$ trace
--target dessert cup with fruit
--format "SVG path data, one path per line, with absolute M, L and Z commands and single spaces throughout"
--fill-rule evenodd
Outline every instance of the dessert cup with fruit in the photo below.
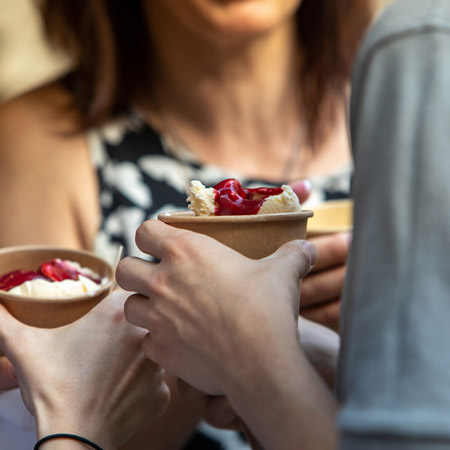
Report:
M 114 271 L 111 265 L 91 252 L 71 249 L 43 246 L 19 246 L 0 249 L 0 302 L 19 320 L 26 324 L 38 327 L 51 328 L 61 326 L 72 322 L 85 314 L 109 293 L 113 285 Z
M 190 183 L 187 199 L 190 211 L 180 211 L 168 212 L 159 214 L 158 219 L 170 225 L 204 234 L 214 238 L 222 243 L 251 258 L 256 259 L 262 258 L 272 253 L 283 244 L 294 239 L 305 239 L 308 219 L 313 216 L 312 211 L 302 210 L 297 197 L 290 187 L 285 185 L 273 188 L 263 187 L 247 189 L 243 187 L 239 181 L 234 179 L 227 179 L 208 189 L 201 183 L 195 180 Z

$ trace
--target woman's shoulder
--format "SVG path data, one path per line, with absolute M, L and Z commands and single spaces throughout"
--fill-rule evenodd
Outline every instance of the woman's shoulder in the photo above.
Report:
M 9 220 L 9 225 L 1 229 L 3 243 L 22 242 L 24 232 L 30 242 L 63 243 L 80 246 L 92 239 L 92 225 L 84 217 L 86 211 L 95 216 L 95 180 L 84 133 L 80 131 L 78 115 L 72 105 L 71 98 L 56 82 L 33 90 L 8 101 L 0 106 L 0 191 L 10 193 L 6 195 L 0 195 L 0 207 L 9 211 L 17 209 L 16 205 L 21 205 L 22 214 L 17 214 Z M 30 228 L 29 223 L 37 225 Z
M 34 186 L 46 196 L 50 195 L 50 190 L 57 186 L 61 193 L 72 190 L 77 177 L 85 176 L 90 167 L 89 155 L 84 134 L 77 125 L 78 118 L 71 104 L 70 98 L 56 82 L 33 90 L 9 100 L 0 106 L 0 176 L 2 185 L 7 185 L 9 189 L 19 190 L 26 184 L 31 190 Z
M 49 84 L 36 88 L 4 102 L 0 107 L 0 125 L 5 133 L 1 136 L 16 137 L 19 139 L 24 139 L 31 134 L 36 134 L 42 137 L 46 135 L 54 137 L 70 134 L 74 134 L 79 127 L 81 117 L 74 106 L 74 103 L 69 93 L 57 81 Z
M 63 89 L 59 83 L 55 82 L 50 84 L 34 89 L 9 100 L 0 105 L 0 154 L 3 160 L 12 163 L 28 158 L 30 160 L 47 157 L 58 158 L 59 155 L 64 155 L 63 149 L 76 150 L 84 146 L 84 137 L 80 127 L 80 116 L 74 107 L 70 95 Z

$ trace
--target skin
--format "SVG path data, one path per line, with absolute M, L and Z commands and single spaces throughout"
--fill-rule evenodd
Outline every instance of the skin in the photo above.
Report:
M 8 359 L 3 355 L 0 359 L 0 391 L 7 390 L 12 388 L 17 387 L 17 379 L 14 368 Z
M 237 169 L 248 176 L 277 181 L 281 177 L 293 148 L 294 137 L 302 120 L 302 107 L 296 95 L 298 82 L 297 67 L 302 61 L 296 45 L 291 15 L 300 1 L 251 0 L 240 2 L 219 2 L 211 0 L 166 1 L 144 2 L 156 52 L 155 79 L 151 88 L 153 103 L 142 97 L 135 101 L 156 129 L 163 129 L 167 122 L 194 150 L 199 160 Z M 9 212 L 7 221 L 0 221 L 0 246 L 37 243 L 91 249 L 100 223 L 100 215 L 96 178 L 84 133 L 77 132 L 80 116 L 71 106 L 71 97 L 55 83 L 23 95 L 0 107 L 0 193 L 0 209 Z M 186 388 L 179 392 L 179 381 L 167 378 L 172 391 L 172 402 L 166 414 L 131 441 L 126 448 L 137 450 L 146 448 L 151 440 L 155 448 L 176 449 L 190 436 L 209 398 L 197 391 Z M 345 267 L 344 251 L 337 258 L 334 248 L 343 243 L 330 237 L 317 244 L 320 254 L 314 285 L 322 288 L 311 289 L 303 297 L 310 310 L 307 316 L 336 328 L 339 315 L 337 305 L 342 281 L 338 275 L 332 278 L 332 284 L 325 288 L 319 280 L 330 281 L 327 268 Z M 312 152 L 305 144 L 303 129 L 300 155 L 289 176 L 293 180 L 316 174 L 326 174 L 336 169 L 336 161 L 345 166 L 349 159 L 345 122 L 342 110 L 321 145 Z M 8 364 L 4 362 L 6 380 L 4 388 L 14 384 Z M 307 277 L 303 284 L 307 290 L 311 280 Z M 173 31 L 167 35 L 167 26 Z M 181 73 L 182 77 L 172 76 Z
M 154 46 L 155 65 L 153 71 L 154 80 L 151 105 L 141 99 L 142 107 L 155 125 L 177 135 L 195 154 L 198 159 L 242 172 L 248 176 L 277 181 L 283 178 L 286 166 L 291 157 L 299 126 L 304 121 L 301 101 L 298 90 L 299 77 L 298 68 L 301 64 L 301 54 L 296 41 L 293 13 L 301 3 L 297 0 L 281 2 L 274 0 L 250 0 L 242 2 L 219 2 L 211 0 L 169 1 L 158 0 L 153 2 L 143 2 L 150 25 L 150 36 Z M 299 157 L 290 169 L 289 177 L 292 181 L 320 174 L 327 174 L 347 165 L 350 160 L 343 105 L 342 111 L 337 111 L 337 122 L 329 125 L 328 135 L 313 153 L 306 143 L 306 129 L 302 127 L 298 144 Z M 172 76 L 181 72 L 184 76 Z
M 349 250 L 349 246 L 351 241 L 351 234 L 345 233 L 338 233 L 309 239 L 317 246 L 320 257 L 317 263 L 310 273 L 302 282 L 301 297 L 301 315 L 305 318 L 326 326 L 335 331 L 338 331 L 339 325 L 339 316 L 340 302 L 346 269 L 346 262 Z
M 333 423 L 337 409 L 337 403 L 309 363 L 300 345 L 297 331 L 298 291 L 298 279 L 304 277 L 317 260 L 317 249 L 306 241 L 293 241 L 283 246 L 272 255 L 261 260 L 251 260 L 222 245 L 209 237 L 171 227 L 158 221 L 147 221 L 138 230 L 135 241 L 141 250 L 160 259 L 161 263 L 153 263 L 137 258 L 124 258 L 117 268 L 117 281 L 124 289 L 137 292 L 128 299 L 125 305 L 125 315 L 130 322 L 150 331 L 143 341 L 143 349 L 146 355 L 192 385 L 212 395 L 226 395 L 231 407 L 245 422 L 264 449 L 293 449 L 300 444 L 305 448 L 329 449 L 336 448 L 336 433 Z
M 302 282 L 300 312 L 302 317 L 309 320 L 325 326 L 337 332 L 339 328 L 339 321 L 340 299 L 345 275 L 347 258 L 352 237 L 351 233 L 334 233 L 308 239 L 317 247 L 319 255 L 318 261 Z M 302 203 L 307 200 L 311 191 L 311 183 L 306 179 L 290 184 Z
M 25 325 L 15 319 L 0 304 L 0 345 L 14 365 L 20 385 L 21 394 L 27 408 L 36 418 L 37 438 L 60 432 L 79 434 L 93 441 L 106 450 L 116 449 L 135 432 L 151 420 L 160 416 L 166 410 L 169 400 L 169 391 L 164 381 L 164 371 L 160 366 L 146 358 L 140 350 L 141 341 L 145 334 L 144 330 L 130 325 L 124 320 L 123 307 L 127 294 L 122 291 L 116 291 L 86 315 L 72 324 L 54 329 L 40 329 Z M 81 444 L 58 440 L 45 444 L 44 448 L 79 448 Z M 96 352 L 89 351 L 94 347 Z

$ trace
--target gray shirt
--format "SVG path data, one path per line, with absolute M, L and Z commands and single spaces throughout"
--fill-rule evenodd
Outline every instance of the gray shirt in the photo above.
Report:
M 399 0 L 387 9 L 367 35 L 358 54 L 352 82 L 351 129 L 355 166 L 353 193 L 355 201 L 354 233 L 343 302 L 342 343 L 337 388 L 342 407 L 339 419 L 342 450 L 450 449 L 450 0 Z

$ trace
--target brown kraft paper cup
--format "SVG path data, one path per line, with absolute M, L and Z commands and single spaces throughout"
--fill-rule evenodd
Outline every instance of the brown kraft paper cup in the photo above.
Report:
M 241 216 L 196 216 L 190 211 L 181 211 L 162 213 L 158 215 L 158 219 L 175 227 L 192 231 L 210 236 L 225 245 L 252 259 L 261 259 L 271 254 L 286 242 L 297 239 L 306 240 L 308 219 L 313 216 L 313 211 L 305 210 L 300 212 Z M 299 290 L 301 286 L 301 280 L 299 280 Z
M 54 328 L 73 322 L 85 314 L 111 292 L 114 276 L 114 270 L 111 265 L 91 252 L 64 248 L 41 246 L 19 246 L 17 247 L 8 247 L 0 249 L 0 276 L 19 269 L 36 270 L 42 262 L 57 258 L 65 259 L 78 262 L 82 266 L 87 267 L 99 274 L 102 278 L 106 277 L 109 281 L 92 295 L 85 295 L 69 298 L 33 298 L 11 294 L 5 291 L 0 291 L 0 301 L 10 312 L 15 318 L 28 325 L 44 328 Z

